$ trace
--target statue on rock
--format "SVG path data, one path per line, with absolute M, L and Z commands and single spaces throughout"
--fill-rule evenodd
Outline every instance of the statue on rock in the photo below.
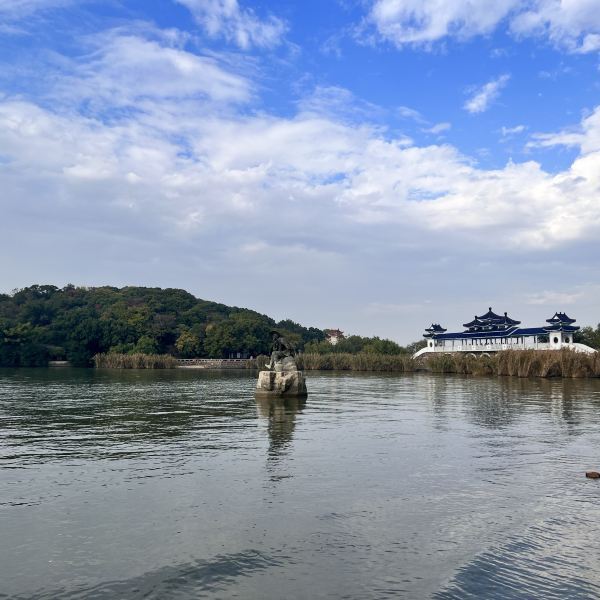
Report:
M 275 372 L 292 371 L 297 371 L 297 366 L 295 358 L 296 354 L 295 348 L 292 343 L 287 340 L 276 331 L 271 331 L 272 339 L 272 350 L 270 362 L 265 365 L 269 370 L 274 370 Z
M 266 366 L 268 370 L 259 372 L 256 392 L 259 397 L 306 397 L 307 393 L 306 384 L 303 373 L 299 372 L 296 361 L 296 351 L 293 344 L 287 340 L 278 331 L 272 331 L 272 351 L 270 361 Z

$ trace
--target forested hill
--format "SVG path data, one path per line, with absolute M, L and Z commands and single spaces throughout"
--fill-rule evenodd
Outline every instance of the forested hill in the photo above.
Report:
M 86 288 L 69 285 L 61 289 L 51 285 L 35 285 L 7 295 L 0 294 L 0 366 L 38 366 L 47 364 L 47 360 L 68 360 L 79 366 L 88 366 L 94 354 L 111 351 L 125 353 L 166 353 L 181 357 L 228 357 L 231 353 L 266 354 L 270 349 L 270 331 L 275 328 L 293 340 L 301 350 L 308 341 L 317 343 L 325 338 L 324 332 L 315 328 L 305 328 L 290 320 L 276 322 L 271 318 L 251 310 L 232 307 L 196 298 L 185 290 L 135 287 L 108 287 Z

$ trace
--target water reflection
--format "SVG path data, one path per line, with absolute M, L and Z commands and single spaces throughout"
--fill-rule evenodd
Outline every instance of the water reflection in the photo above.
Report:
M 413 375 L 312 374 L 308 409 L 305 399 L 254 400 L 254 374 L 183 372 L 48 372 L 40 371 L 0 372 L 0 532 L 0 597 L 13 598 L 293 598 L 472 598 L 591 597 L 600 584 L 600 570 L 595 562 L 600 550 L 595 531 L 600 483 L 584 478 L 583 471 L 600 468 L 600 381 Z
M 231 402 L 231 390 L 247 388 L 249 374 L 229 374 L 225 383 L 221 374 L 215 372 L 203 373 L 200 379 L 192 373 L 174 371 L 159 374 L 136 371 L 94 371 L 82 369 L 26 370 L 18 371 L 0 370 L 0 421 L 5 442 L 0 450 L 0 460 L 11 461 L 17 466 L 64 459 L 66 457 L 106 456 L 115 459 L 131 457 L 178 441 L 199 430 L 214 434 L 231 426 L 233 418 L 238 422 L 250 417 L 244 405 Z
M 460 569 L 447 587 L 434 595 L 434 600 L 478 600 L 482 598 L 507 599 L 543 598 L 547 600 L 592 600 L 598 598 L 597 582 L 586 577 L 586 573 L 592 574 L 597 566 L 597 558 L 600 547 L 595 529 L 575 516 L 550 519 L 527 528 L 523 535 L 513 537 L 499 547 L 491 549 L 479 555 Z M 567 553 L 562 543 L 565 532 L 571 537 Z
M 268 421 L 267 427 L 269 442 L 268 457 L 269 461 L 277 462 L 281 459 L 289 452 L 296 424 L 297 415 L 301 414 L 306 405 L 306 399 L 298 398 L 256 398 L 257 406 L 259 416 Z
M 247 550 L 233 554 L 216 556 L 208 560 L 196 560 L 186 563 L 161 567 L 125 580 L 107 581 L 92 587 L 66 585 L 62 588 L 41 591 L 32 594 L 12 596 L 12 600 L 54 600 L 58 598 L 69 600 L 92 598 L 97 600 L 134 599 L 150 598 L 157 599 L 179 597 L 185 596 L 190 598 L 204 596 L 208 593 L 213 594 L 230 586 L 237 580 L 279 565 L 282 561 L 255 550 Z M 0 592 L 0 598 L 6 597 Z

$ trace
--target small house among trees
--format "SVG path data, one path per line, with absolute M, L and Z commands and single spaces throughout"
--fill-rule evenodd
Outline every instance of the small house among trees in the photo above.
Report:
M 344 333 L 338 329 L 325 329 L 326 339 L 330 344 L 335 345 L 341 340 L 345 339 Z

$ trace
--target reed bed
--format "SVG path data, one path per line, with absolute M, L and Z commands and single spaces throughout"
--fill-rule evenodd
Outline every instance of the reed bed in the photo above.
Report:
M 423 356 L 416 360 L 408 355 L 387 355 L 371 353 L 348 354 L 342 353 L 312 354 L 302 354 L 297 357 L 298 368 L 305 371 L 316 370 L 407 372 L 424 371 L 436 373 L 459 374 L 482 376 L 552 377 L 579 378 L 600 377 L 600 352 L 588 355 L 567 349 L 557 351 L 531 350 L 508 350 L 491 354 L 474 355 L 465 353 L 432 354 Z M 262 370 L 270 358 L 266 356 L 260 356 L 247 362 L 247 368 Z
M 303 353 L 296 357 L 298 369 L 307 371 L 314 370 L 361 371 L 411 372 L 416 370 L 415 362 L 410 355 L 390 355 L 371 353 L 359 353 L 355 354 L 345 353 Z M 262 370 L 270 359 L 266 356 L 260 356 L 247 362 L 247 368 Z
M 522 377 L 556 377 L 573 378 L 600 377 L 600 353 L 590 354 L 578 353 L 568 349 L 557 350 L 508 350 L 489 355 L 442 354 L 424 357 L 422 362 L 426 370 L 442 373 L 459 373 L 477 375 L 515 376 Z
M 140 353 L 131 354 L 109 353 L 94 355 L 93 360 L 96 368 L 133 369 L 172 369 L 178 366 L 177 360 L 173 356 L 169 355 L 146 354 Z

